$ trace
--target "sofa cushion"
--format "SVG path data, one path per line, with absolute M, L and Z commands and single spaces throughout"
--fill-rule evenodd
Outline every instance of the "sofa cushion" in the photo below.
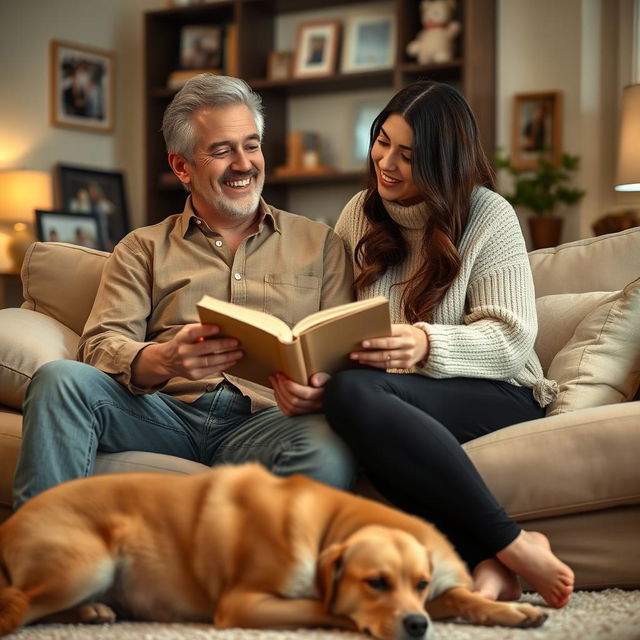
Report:
M 58 320 L 76 333 L 81 334 L 94 301 L 105 261 L 110 254 L 102 251 L 65 243 L 47 242 L 36 242 L 31 245 L 26 254 L 21 272 L 25 302 L 22 306 L 49 316 Z
M 53 360 L 64 359 L 75 359 L 79 336 L 71 330 L 53 318 L 24 308 L 8 308 L 0 310 L 0 403 L 15 409 L 21 409 L 25 391 L 34 373 L 41 365 Z
M 21 443 L 22 425 L 22 414 L 18 412 L 10 411 L 0 408 L 0 507 L 10 507 L 12 504 L 12 495 L 13 477 Z
M 559 395 L 547 409 L 548 416 L 575 410 L 631 400 L 636 392 L 640 378 L 640 278 L 627 285 L 622 291 L 610 293 L 571 294 L 551 296 L 552 300 L 541 300 L 536 304 L 541 313 L 540 334 L 556 333 L 552 340 L 559 344 L 569 334 L 569 339 L 548 364 L 547 376 L 559 383 Z M 539 352 L 546 364 L 554 348 L 548 345 Z M 556 304 L 556 316 L 553 330 L 551 314 L 546 309 Z M 537 344 L 545 342 L 539 338 Z
M 494 494 L 510 515 L 520 521 L 638 504 L 640 500 L 640 477 L 637 458 L 640 449 L 639 406 L 635 401 L 609 406 L 604 406 L 538 419 L 504 428 L 466 443 L 462 446 Z
M 592 291 L 616 291 L 621 289 L 628 283 L 640 275 L 640 226 L 617 233 L 588 238 L 550 248 L 541 249 L 530 252 L 529 256 L 537 297 L 561 293 L 576 293 Z
M 577 294 L 557 294 L 545 296 L 536 299 L 536 308 L 538 324 L 538 332 L 535 344 L 535 350 L 541 363 L 545 376 L 553 359 L 564 346 L 571 340 L 576 328 L 585 317 L 612 295 L 610 290 L 601 292 L 588 292 Z

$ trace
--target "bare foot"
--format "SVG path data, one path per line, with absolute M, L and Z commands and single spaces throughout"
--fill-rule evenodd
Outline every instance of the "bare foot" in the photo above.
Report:
M 492 600 L 503 600 L 514 601 L 519 599 L 522 594 L 522 590 L 514 573 L 495 558 L 489 558 L 479 563 L 475 568 L 473 572 L 473 592 L 486 598 Z
M 542 533 L 523 530 L 517 538 L 509 545 L 496 554 L 497 558 L 508 568 L 525 579 L 545 600 L 549 605 L 558 608 L 564 607 L 568 602 L 574 586 L 574 574 L 571 568 L 557 558 L 552 552 L 548 539 Z

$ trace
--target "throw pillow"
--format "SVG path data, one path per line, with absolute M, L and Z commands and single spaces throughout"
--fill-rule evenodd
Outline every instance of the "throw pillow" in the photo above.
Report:
M 22 406 L 24 395 L 34 373 L 42 365 L 49 361 L 63 359 L 75 359 L 79 336 L 56 320 L 46 315 L 22 308 L 9 308 L 0 310 L 0 404 L 20 410 Z
M 553 359 L 564 346 L 569 342 L 577 327 L 584 318 L 612 295 L 612 291 L 598 291 L 596 292 L 557 294 L 544 296 L 536 299 L 536 308 L 538 324 L 538 332 L 535 344 L 535 351 L 538 356 L 544 372 L 546 376 Z
M 640 284 L 639 278 L 629 284 L 621 291 L 604 294 L 571 294 L 575 308 L 591 309 L 577 324 L 569 340 L 553 358 L 548 368 L 547 376 L 559 383 L 559 394 L 555 401 L 547 407 L 547 415 L 554 415 L 574 410 L 632 400 L 640 382 Z M 563 327 L 563 318 L 558 320 L 557 331 L 571 330 L 571 320 Z

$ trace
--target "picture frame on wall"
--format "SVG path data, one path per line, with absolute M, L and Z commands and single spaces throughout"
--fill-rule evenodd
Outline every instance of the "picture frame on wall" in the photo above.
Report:
M 51 242 L 64 242 L 101 250 L 105 250 L 104 242 L 101 234 L 100 223 L 96 215 L 88 213 L 70 213 L 62 211 L 35 210 L 37 234 L 37 240 Z
M 511 159 L 514 167 L 521 169 L 535 168 L 542 156 L 554 163 L 560 162 L 562 153 L 562 135 L 561 126 L 562 94 L 557 90 L 547 92 L 525 93 L 514 95 L 513 102 L 512 143 Z
M 118 241 L 128 233 L 130 228 L 123 172 L 111 171 L 59 164 L 55 170 L 55 205 L 58 210 L 68 213 L 90 214 L 96 216 L 99 223 L 100 235 L 105 250 L 112 251 Z
M 328 76 L 335 72 L 339 36 L 340 32 L 340 22 L 336 20 L 303 22 L 298 25 L 293 70 L 293 76 L 297 78 Z
M 345 21 L 344 42 L 341 69 L 343 73 L 362 72 L 392 68 L 395 61 L 397 36 L 396 18 L 393 9 L 382 8 L 378 11 L 370 11 L 359 13 L 352 13 L 347 15 Z
M 108 134 L 114 130 L 115 118 L 115 57 L 112 52 L 53 39 L 50 44 L 50 120 L 52 125 Z

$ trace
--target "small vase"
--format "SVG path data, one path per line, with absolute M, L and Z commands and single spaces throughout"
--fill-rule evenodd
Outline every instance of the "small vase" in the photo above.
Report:
M 533 249 L 537 249 L 556 246 L 560 244 L 560 240 L 563 223 L 563 219 L 558 217 L 552 217 L 539 216 L 528 218 L 529 226 L 532 245 Z

